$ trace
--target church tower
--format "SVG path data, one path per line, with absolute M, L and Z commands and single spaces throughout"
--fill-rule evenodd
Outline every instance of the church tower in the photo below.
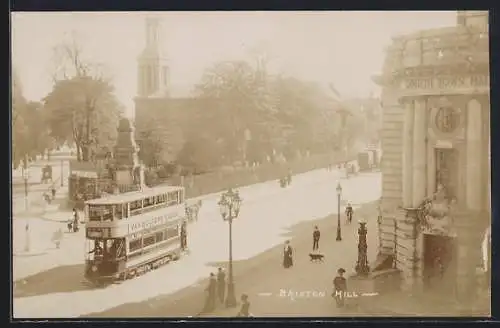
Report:
M 137 93 L 139 97 L 146 97 L 159 94 L 166 95 L 169 85 L 169 73 L 166 56 L 162 51 L 163 41 L 163 33 L 160 19 L 156 17 L 150 17 L 146 19 L 145 33 L 146 41 L 145 47 L 138 59 L 138 78 Z

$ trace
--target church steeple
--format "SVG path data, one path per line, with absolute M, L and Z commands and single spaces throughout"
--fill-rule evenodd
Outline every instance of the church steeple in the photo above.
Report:
M 163 32 L 160 18 L 155 17 L 150 17 L 146 19 L 145 26 L 145 47 L 138 59 L 138 83 L 137 92 L 139 97 L 146 97 L 162 93 L 166 95 L 167 91 L 169 74 L 166 57 L 162 51 L 163 45 Z

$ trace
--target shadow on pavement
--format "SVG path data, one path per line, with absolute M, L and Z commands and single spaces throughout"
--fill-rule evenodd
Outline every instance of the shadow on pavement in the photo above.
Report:
M 83 284 L 83 280 L 84 264 L 79 264 L 77 265 L 68 265 L 55 268 L 15 281 L 13 285 L 13 297 L 16 298 L 27 297 L 58 293 L 72 292 L 91 289 L 89 286 Z

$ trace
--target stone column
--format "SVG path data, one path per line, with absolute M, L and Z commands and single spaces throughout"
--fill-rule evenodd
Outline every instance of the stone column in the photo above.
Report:
M 473 99 L 467 103 L 467 109 L 466 156 L 466 205 L 469 210 L 480 211 L 482 206 L 482 177 L 481 175 L 482 169 L 481 165 L 482 161 L 482 146 L 481 141 L 482 131 L 482 112 L 481 105 L 477 100 Z
M 404 117 L 403 138 L 403 166 L 402 170 L 403 176 L 402 182 L 403 196 L 403 207 L 407 208 L 412 207 L 412 195 L 413 189 L 412 185 L 413 177 L 413 134 L 414 112 L 414 100 L 409 100 L 405 101 L 404 108 L 405 113 Z
M 434 145 L 430 142 L 428 142 L 427 145 L 427 196 L 431 197 L 434 193 L 436 188 L 436 165 L 435 150 Z
M 478 228 L 478 225 L 474 223 L 473 219 L 470 214 L 460 218 L 455 222 L 458 234 L 457 243 L 457 269 L 456 292 L 456 298 L 460 303 L 462 308 L 466 310 L 472 307 L 477 295 L 476 267 L 481 256 L 481 232 Z
M 413 144 L 413 180 L 412 207 L 418 207 L 426 196 L 426 187 L 427 183 L 426 168 L 427 163 L 426 159 L 427 155 L 426 138 L 427 133 L 426 126 L 426 113 L 427 111 L 425 98 L 420 98 L 415 101 L 415 106 Z

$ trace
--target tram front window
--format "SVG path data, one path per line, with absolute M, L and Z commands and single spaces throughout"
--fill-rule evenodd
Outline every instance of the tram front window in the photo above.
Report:
M 107 239 L 86 239 L 86 256 L 87 260 L 97 260 L 110 261 L 119 259 L 124 257 L 126 253 L 125 248 L 125 242 L 124 238 L 111 238 Z

